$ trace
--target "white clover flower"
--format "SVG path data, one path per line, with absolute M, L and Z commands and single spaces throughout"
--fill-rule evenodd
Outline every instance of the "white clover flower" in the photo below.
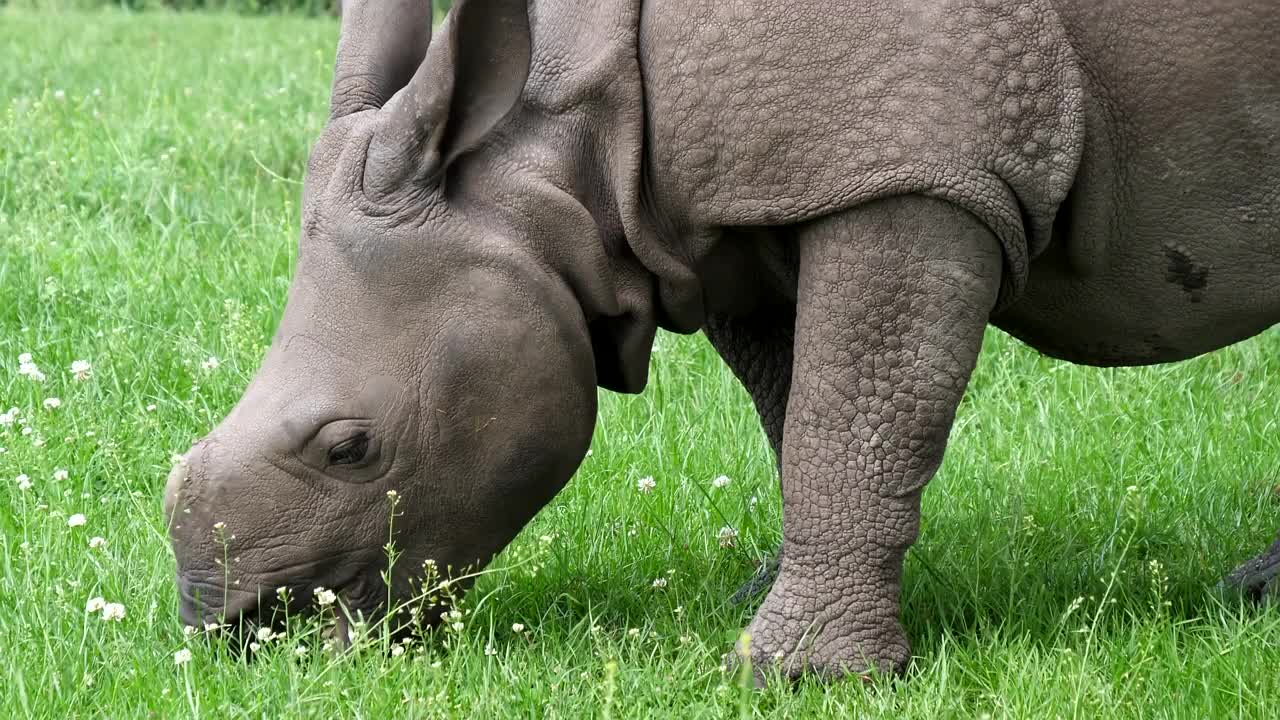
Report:
M 259 642 L 254 641 L 249 643 L 248 647 L 251 652 L 256 653 L 260 650 L 261 646 Z
M 520 623 L 514 623 L 512 626 L 512 632 L 517 634 L 521 633 L 525 630 L 525 626 Z
M 183 630 L 184 636 L 189 637 L 194 636 L 198 631 L 197 627 L 190 625 L 184 625 Z
M 646 494 L 651 492 L 656 486 L 656 480 L 651 476 L 641 477 L 637 482 L 637 488 L 639 492 Z
M 484 651 L 485 656 L 496 656 L 498 651 L 494 648 L 492 644 L 486 644 Z
M 717 536 L 720 546 L 723 548 L 733 547 L 738 536 L 738 532 L 732 526 L 723 526 L 718 532 Z
M 64 469 L 58 469 L 54 471 L 52 478 L 56 481 L 64 481 L 68 479 L 69 475 L 68 471 Z
M 192 652 L 187 647 L 174 652 L 173 659 L 175 664 L 180 666 L 189 663 L 192 659 Z
M 28 426 L 27 427 L 23 427 L 21 431 L 21 435 L 25 436 L 29 436 L 33 433 L 33 429 Z
M 638 637 L 640 634 L 640 629 L 636 628 L 632 628 L 628 630 L 628 635 L 631 637 Z
M 86 612 L 91 613 L 102 611 L 106 604 L 104 597 L 93 597 L 88 600 L 86 604 Z
M 392 657 L 399 657 L 405 654 L 405 649 L 403 645 L 397 644 L 393 644 L 390 649 L 390 653 Z
M 80 381 L 88 380 L 92 373 L 92 366 L 88 361 L 82 360 L 74 360 L 70 366 L 70 371 L 73 375 L 75 380 Z
M 75 513 L 69 517 L 67 523 L 70 528 L 79 527 L 83 526 L 87 523 L 87 519 L 85 515 L 81 513 Z
M 216 370 L 219 366 L 220 362 L 216 356 L 211 356 L 202 362 L 201 366 L 203 370 L 210 371 Z
M 19 367 L 18 374 L 25 376 L 36 382 L 44 382 L 45 376 L 34 362 L 31 353 L 23 353 L 19 355 Z
M 712 483 L 713 487 L 718 489 L 726 487 L 731 483 L 731 479 L 725 475 L 720 475 L 713 480 Z
M 145 408 L 147 412 L 152 412 L 156 411 L 157 407 L 157 405 L 153 404 L 148 404 Z
M 304 645 L 299 645 L 295 647 L 294 652 L 296 656 L 301 657 L 305 656 L 307 653 L 307 649 Z
M 323 607 L 333 605 L 337 599 L 336 594 L 332 591 L 322 587 L 317 587 L 313 592 L 317 604 Z
M 450 625 L 452 629 L 457 632 L 461 632 L 464 628 L 464 623 L 459 621 L 460 622 L 455 622 Z
M 652 587 L 656 589 L 666 588 L 668 583 L 667 579 L 664 577 L 658 577 L 652 581 Z
M 18 421 L 18 408 L 12 407 L 7 411 L 0 414 L 0 426 L 9 426 Z
M 88 542 L 88 547 L 91 549 L 100 549 L 106 547 L 107 541 L 102 536 L 94 536 Z
M 30 480 L 28 475 L 24 474 L 19 474 L 15 479 L 17 486 L 20 491 L 26 491 L 32 487 L 32 483 Z
M 59 397 L 50 397 L 43 400 L 43 407 L 48 410 L 58 409 L 61 406 L 62 402 Z
M 259 642 L 269 642 L 275 638 L 276 636 L 273 630 L 269 627 L 260 627 L 256 632 L 256 637 Z
M 122 621 L 126 614 L 125 606 L 121 603 L 106 603 L 102 609 L 102 619 L 105 621 L 114 621 L 118 622 Z

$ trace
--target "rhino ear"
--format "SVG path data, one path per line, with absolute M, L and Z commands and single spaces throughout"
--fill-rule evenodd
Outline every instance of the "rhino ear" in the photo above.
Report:
M 530 70 L 532 40 L 526 0 L 460 0 L 455 2 L 410 83 L 387 104 L 379 141 L 393 158 L 410 159 L 421 175 L 437 175 L 460 155 L 476 147 L 517 104 Z
M 331 95 L 331 118 L 338 118 L 363 110 L 379 108 L 407 83 L 423 60 L 431 37 L 431 3 L 420 0 L 355 0 L 347 2 L 341 10 L 341 27 Z

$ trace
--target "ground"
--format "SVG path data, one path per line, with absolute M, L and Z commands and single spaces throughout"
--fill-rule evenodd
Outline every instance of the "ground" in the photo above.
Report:
M 1269 543 L 1280 524 L 1280 331 L 1209 356 L 1170 366 L 1122 370 L 1089 369 L 1049 360 L 993 329 L 958 421 L 947 461 L 925 495 L 923 536 L 908 558 L 904 614 L 916 655 L 906 682 L 780 685 L 755 693 L 721 671 L 720 660 L 754 610 L 726 600 L 779 537 L 779 501 L 770 457 L 745 395 L 701 337 L 659 336 L 648 393 L 635 398 L 604 394 L 594 449 L 575 479 L 498 560 L 466 603 L 462 628 L 400 653 L 380 644 L 341 658 L 320 650 L 315 626 L 297 625 L 248 666 L 179 624 L 160 504 L 168 464 L 233 404 L 259 361 L 285 297 L 296 246 L 301 178 L 308 146 L 321 127 L 337 27 L 333 20 L 161 14 L 31 14 L 0 10 L 0 414 L 0 561 L 0 706 L 13 715 L 40 717 L 544 717 L 886 716 L 891 717 L 1270 717 L 1280 697 L 1280 611 L 1223 604 L 1212 588 L 1222 574 Z M 85 610 L 92 597 L 124 605 L 119 609 Z M 92 366 L 82 380 L 71 369 L 77 359 Z

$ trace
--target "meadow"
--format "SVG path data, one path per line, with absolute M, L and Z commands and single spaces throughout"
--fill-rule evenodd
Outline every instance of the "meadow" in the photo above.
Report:
M 462 627 L 393 649 L 376 640 L 346 655 L 324 650 L 317 623 L 297 623 L 245 664 L 202 631 L 183 632 L 160 503 L 172 457 L 213 426 L 234 403 L 263 355 L 285 298 L 296 250 L 301 180 L 309 146 L 323 125 L 337 24 L 333 19 L 161 13 L 37 13 L 0 8 L 0 580 L 0 712 L 12 717 L 68 718 L 697 717 L 1272 717 L 1280 696 L 1280 609 L 1243 606 L 1214 590 L 1219 577 L 1269 544 L 1280 524 L 1280 331 L 1189 362 L 1137 369 L 1090 369 L 1048 359 L 993 329 L 956 425 L 946 463 L 925 494 L 922 538 L 908 557 L 903 615 L 917 655 L 905 680 L 748 688 L 719 662 L 755 609 L 728 599 L 779 540 L 780 503 L 773 463 L 746 395 L 701 336 L 659 335 L 647 393 L 629 398 L 603 392 L 593 451 L 568 487 L 491 567 L 465 601 Z

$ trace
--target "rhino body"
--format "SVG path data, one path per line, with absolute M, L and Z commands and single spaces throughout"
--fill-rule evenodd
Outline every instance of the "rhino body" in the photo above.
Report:
M 261 369 L 233 412 L 175 468 L 166 493 L 184 620 L 264 621 L 281 587 L 302 598 L 322 584 L 363 612 L 381 608 L 388 490 L 399 498 L 392 597 L 413 595 L 425 560 L 456 569 L 486 563 L 565 483 L 586 451 L 595 417 L 595 387 L 641 392 L 656 328 L 705 333 L 752 396 L 778 460 L 785 511 L 780 571 L 749 628 L 755 667 L 827 674 L 903 669 L 911 654 L 897 615 L 902 558 L 918 532 L 920 494 L 938 466 L 988 322 L 1050 355 L 1092 365 L 1150 364 L 1188 358 L 1255 335 L 1280 320 L 1280 4 L 1259 0 L 882 0 L 836 3 L 819 0 L 462 0 L 431 40 L 426 2 L 345 3 L 330 121 L 308 165 L 299 266 L 280 328 Z M 1251 593 L 1273 591 L 1280 543 L 1232 576 Z M 230 573 L 218 564 L 232 531 L 240 563 Z

